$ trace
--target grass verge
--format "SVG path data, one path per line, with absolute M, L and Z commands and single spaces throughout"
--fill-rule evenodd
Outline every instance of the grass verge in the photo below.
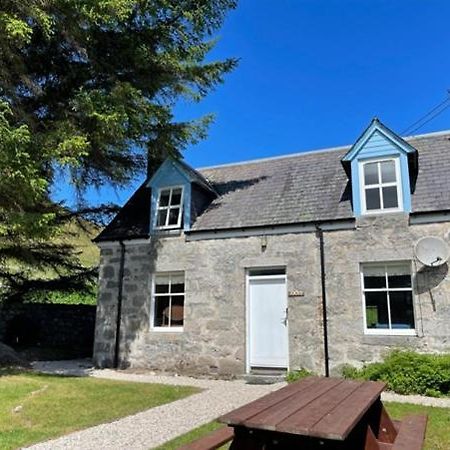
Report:
M 197 392 L 197 388 L 105 380 L 92 378 L 67 377 L 23 372 L 0 372 L 0 449 L 5 450 L 14 449 L 59 436 L 78 430 L 109 421 L 182 398 Z
M 393 403 L 384 402 L 385 406 L 393 419 L 402 419 L 404 416 L 414 414 L 428 414 L 428 422 L 425 447 L 425 450 L 446 450 L 450 449 L 450 408 L 439 408 L 415 405 L 411 404 Z M 180 446 L 186 444 L 211 432 L 223 425 L 217 422 L 210 422 L 170 441 L 157 448 L 157 450 L 175 450 Z M 228 448 L 228 445 L 222 448 Z
M 441 408 L 399 403 L 392 402 L 384 402 L 385 405 L 391 417 L 395 419 L 402 419 L 404 416 L 414 414 L 428 414 L 427 432 L 426 435 L 425 450 L 446 450 L 450 449 L 450 408 Z
M 223 424 L 214 421 L 205 424 L 199 427 L 194 429 L 187 433 L 177 437 L 170 441 L 169 441 L 158 447 L 154 450 L 176 450 L 181 446 L 189 443 L 197 439 L 202 437 L 223 426 Z M 224 448 L 228 448 L 225 445 Z

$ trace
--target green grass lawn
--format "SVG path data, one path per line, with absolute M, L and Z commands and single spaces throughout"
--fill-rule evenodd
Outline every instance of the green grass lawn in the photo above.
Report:
M 420 406 L 411 404 L 391 403 L 385 403 L 386 407 L 392 418 L 401 419 L 406 415 L 415 414 L 428 414 L 428 420 L 425 450 L 446 450 L 450 449 L 450 408 L 439 408 Z M 174 450 L 181 446 L 209 433 L 223 425 L 216 422 L 211 422 L 195 429 L 188 433 L 178 437 L 171 441 L 166 443 L 158 448 L 158 450 Z M 229 446 L 224 446 L 223 450 Z
M 390 416 L 396 419 L 402 419 L 404 416 L 414 414 L 427 414 L 428 418 L 425 450 L 446 450 L 450 449 L 450 408 L 439 408 L 422 406 L 410 404 L 394 403 L 386 403 L 385 404 Z
M 66 377 L 28 373 L 4 374 L 0 373 L 0 450 L 13 449 L 59 436 L 77 430 L 109 421 L 188 396 L 199 391 L 196 388 L 104 380 L 92 378 Z

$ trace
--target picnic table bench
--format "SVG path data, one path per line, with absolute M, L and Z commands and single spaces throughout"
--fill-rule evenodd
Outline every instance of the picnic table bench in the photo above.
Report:
M 327 450 L 333 449 L 364 450 L 419 450 L 423 448 L 427 416 L 410 416 L 400 422 L 391 420 L 382 403 L 380 396 L 385 387 L 385 383 L 348 380 L 336 378 L 308 377 L 269 394 L 224 415 L 218 420 L 228 425 L 215 431 L 207 436 L 182 447 L 183 450 L 205 450 L 218 448 L 231 440 L 230 450 L 314 449 Z

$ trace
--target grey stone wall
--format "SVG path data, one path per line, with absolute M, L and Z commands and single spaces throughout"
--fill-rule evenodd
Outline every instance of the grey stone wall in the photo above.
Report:
M 379 359 L 388 351 L 394 348 L 409 348 L 423 352 L 450 352 L 450 278 L 447 264 L 439 268 L 430 269 L 422 266 L 414 257 L 413 250 L 415 242 L 422 236 L 438 236 L 449 242 L 450 222 L 421 225 L 408 225 L 408 216 L 401 214 L 389 214 L 358 219 L 356 231 L 346 231 L 332 232 L 325 234 L 325 245 L 327 280 L 330 364 L 334 372 L 338 372 L 341 366 L 346 363 L 357 365 Z M 365 335 L 363 329 L 363 315 L 360 272 L 360 263 L 379 261 L 412 261 L 413 273 L 414 307 L 417 336 L 383 336 Z
M 323 374 L 323 332 L 321 298 L 319 244 L 316 232 L 267 236 L 267 249 L 261 245 L 261 237 L 255 237 L 186 241 L 184 235 L 162 237 L 149 242 L 126 241 L 125 265 L 120 344 L 120 365 L 191 374 L 226 376 L 244 374 L 246 369 L 246 342 L 245 303 L 246 272 L 248 268 L 286 266 L 288 290 L 300 290 L 304 296 L 289 297 L 289 336 L 290 370 L 303 367 Z M 413 243 L 420 237 L 431 234 L 448 238 L 450 223 L 409 226 L 407 216 L 395 214 L 362 219 L 358 221 L 356 230 L 325 232 L 325 248 L 330 362 L 334 373 L 345 363 L 359 364 L 378 358 L 388 349 L 398 346 L 406 346 L 423 351 L 444 351 L 449 349 L 450 332 L 445 328 L 450 321 L 450 282 L 445 268 L 425 270 L 418 265 L 415 279 L 415 310 L 418 335 L 410 337 L 365 336 L 363 330 L 360 272 L 360 262 L 413 260 Z M 120 251 L 118 243 L 102 247 L 94 357 L 98 366 L 111 366 L 114 355 Z M 150 309 L 151 277 L 154 272 L 185 271 L 185 322 L 183 332 L 157 332 L 150 329 Z
M 246 269 L 256 267 L 286 266 L 289 290 L 302 290 L 305 296 L 289 298 L 290 318 L 289 331 L 291 366 L 296 367 L 310 367 L 319 372 L 323 364 L 319 262 L 319 250 L 317 237 L 313 234 L 268 236 L 266 250 L 262 248 L 260 237 L 256 237 L 186 242 L 184 236 L 167 237 L 147 243 L 126 242 L 126 249 L 120 344 L 120 360 L 122 366 L 146 367 L 151 369 L 186 373 L 226 376 L 245 373 L 246 349 L 245 300 L 246 280 Z M 100 285 L 97 312 L 96 340 L 94 354 L 98 366 L 110 366 L 113 360 L 115 333 L 119 263 L 120 250 L 118 244 L 102 248 L 101 255 Z M 150 309 L 151 275 L 156 272 L 185 271 L 185 322 L 183 332 L 159 332 L 150 330 Z

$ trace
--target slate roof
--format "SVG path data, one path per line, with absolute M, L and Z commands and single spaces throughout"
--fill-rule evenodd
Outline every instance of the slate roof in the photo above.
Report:
M 218 194 L 217 193 L 214 188 L 208 180 L 199 172 L 195 169 L 194 169 L 182 160 L 178 160 L 177 162 L 187 173 L 190 179 L 198 185 L 214 194 Z
M 300 223 L 316 221 L 329 221 L 353 218 L 350 183 L 341 163 L 341 159 L 351 147 L 339 148 L 234 164 L 202 169 L 197 170 L 219 194 L 193 224 L 192 231 L 218 230 Z M 419 170 L 415 190 L 412 196 L 412 213 L 450 210 L 450 131 L 404 138 L 419 152 Z M 142 185 L 124 207 L 119 214 L 98 237 L 97 241 L 145 237 L 149 236 L 150 198 L 150 190 Z
M 143 182 L 115 217 L 102 231 L 93 241 L 95 242 L 106 241 L 112 241 L 124 239 L 130 239 L 145 238 L 149 236 L 150 218 L 151 189 L 146 186 L 146 182 Z
M 438 135 L 421 137 L 408 139 L 409 143 L 419 151 L 419 172 L 416 184 L 415 191 L 412 196 L 412 213 L 450 210 L 450 131 Z

